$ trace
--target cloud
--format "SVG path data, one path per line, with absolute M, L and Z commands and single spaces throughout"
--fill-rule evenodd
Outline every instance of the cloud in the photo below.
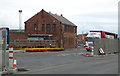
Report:
M 78 33 L 79 33 L 83 32 L 80 30 L 86 31 L 84 32 L 90 31 L 88 30 L 92 28 L 97 29 L 95 28 L 102 29 L 100 28 L 104 29 L 109 30 L 112 32 L 116 32 L 117 26 L 117 20 L 118 2 L 119 0 L 85 0 L 2 0 L 0 3 L 0 27 L 6 26 L 12 29 L 15 29 L 19 27 L 19 15 L 18 10 L 21 9 L 23 10 L 22 15 L 22 28 L 24 28 L 24 22 L 41 10 L 41 9 L 45 9 L 47 12 L 51 11 L 53 13 L 57 13 L 58 15 L 63 14 L 63 16 L 67 18 L 67 19 L 71 21 L 78 26 Z M 115 28 L 111 30 L 110 30 L 111 28 Z M 85 29 L 80 29 L 83 28 Z M 85 26 L 87 27 L 84 27 Z

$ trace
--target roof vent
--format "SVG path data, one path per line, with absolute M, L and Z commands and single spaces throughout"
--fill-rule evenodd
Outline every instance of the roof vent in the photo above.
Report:
M 61 16 L 63 16 L 62 13 Z

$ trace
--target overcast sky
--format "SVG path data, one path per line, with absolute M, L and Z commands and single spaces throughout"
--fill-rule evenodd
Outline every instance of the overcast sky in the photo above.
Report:
M 11 29 L 18 29 L 19 27 L 19 15 L 18 10 L 22 10 L 22 27 L 24 30 L 24 22 L 37 13 L 43 9 L 48 12 L 55 13 L 53 14 L 57 13 L 58 15 L 63 14 L 63 16 L 78 26 L 77 31 L 78 34 L 83 33 L 81 32 L 86 33 L 90 30 L 93 29 L 104 30 L 109 32 L 118 33 L 118 1 L 120 0 L 1 0 L 0 3 L 0 27 L 9 27 Z

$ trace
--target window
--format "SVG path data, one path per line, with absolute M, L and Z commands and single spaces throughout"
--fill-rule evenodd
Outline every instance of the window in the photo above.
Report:
M 46 26 L 47 29 L 47 32 L 50 32 L 50 24 L 47 24 L 47 28 Z
M 42 24 L 42 32 L 45 32 L 45 24 Z
M 74 33 L 74 27 L 73 26 L 69 26 L 65 25 L 64 27 L 64 31 L 67 32 Z
M 74 27 L 72 26 L 70 26 L 70 32 L 73 33 L 74 33 Z
M 64 31 L 67 32 L 67 26 L 64 26 Z
M 57 31 L 56 30 L 56 24 L 53 24 L 53 32 Z
M 37 31 L 37 24 L 34 24 L 34 31 Z

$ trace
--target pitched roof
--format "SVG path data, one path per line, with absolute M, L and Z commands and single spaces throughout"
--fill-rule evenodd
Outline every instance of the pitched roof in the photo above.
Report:
M 65 25 L 76 26 L 76 25 L 69 21 L 69 20 L 62 16 L 60 16 L 56 14 L 48 13 L 51 15 L 63 24 Z
M 56 15 L 58 14 L 53 14 L 49 12 L 50 13 L 46 12 L 43 8 L 39 13 L 42 11 L 43 11 L 49 14 L 55 18 L 63 24 L 65 25 L 76 26 L 76 25 L 69 21 L 69 20 L 62 16 Z M 26 22 L 38 14 L 38 13 L 26 21 L 24 22 Z

